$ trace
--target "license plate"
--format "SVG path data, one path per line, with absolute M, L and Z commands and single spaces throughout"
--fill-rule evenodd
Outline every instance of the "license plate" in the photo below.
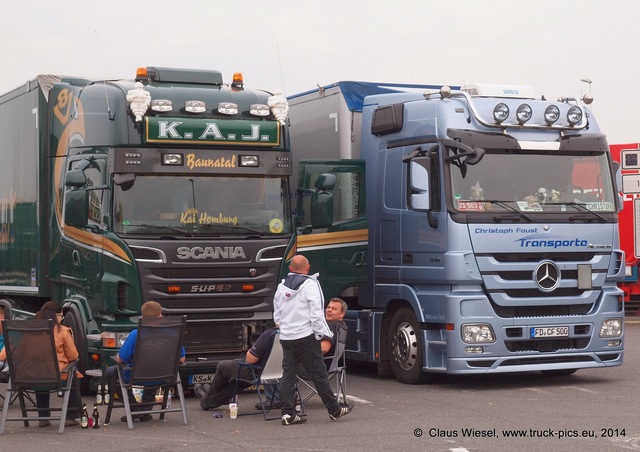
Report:
M 530 338 L 536 338 L 559 337 L 566 337 L 569 335 L 568 326 L 554 326 L 552 327 L 531 327 L 530 332 Z
M 193 374 L 195 375 L 190 375 L 189 378 L 188 384 L 202 384 L 209 383 L 209 384 L 213 383 L 213 379 L 215 374 Z

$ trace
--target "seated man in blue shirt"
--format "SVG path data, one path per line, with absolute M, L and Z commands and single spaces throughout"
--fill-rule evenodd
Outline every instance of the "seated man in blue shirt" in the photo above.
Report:
M 136 329 L 131 332 L 115 357 L 116 362 L 127 364 L 131 364 L 133 360 L 133 355 L 135 350 L 138 330 Z M 162 308 L 160 304 L 154 301 L 147 301 L 142 305 L 141 312 L 143 318 L 162 317 Z M 105 378 L 108 383 L 113 384 L 117 371 L 115 365 L 108 367 L 105 371 Z M 155 392 L 150 390 L 143 390 L 141 403 L 152 403 L 155 399 Z M 142 415 L 134 415 L 133 420 L 138 419 L 141 421 L 147 421 L 152 419 L 152 415 L 147 413 Z M 180 361 L 182 364 L 185 360 L 186 354 L 183 347 L 180 356 Z M 130 411 L 138 411 L 142 408 L 138 407 L 133 404 Z M 121 416 L 121 422 L 127 422 L 126 416 Z M 135 400 L 131 391 L 129 395 L 130 400 Z M 125 380 L 129 375 L 125 373 Z M 114 388 L 119 387 L 114 385 Z

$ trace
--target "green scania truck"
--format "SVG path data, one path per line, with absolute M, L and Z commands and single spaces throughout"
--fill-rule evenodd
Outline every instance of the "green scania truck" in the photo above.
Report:
M 162 304 L 165 315 L 187 315 L 185 383 L 209 381 L 219 360 L 242 355 L 272 319 L 272 299 L 285 253 L 290 247 L 292 232 L 288 179 L 291 172 L 286 99 L 277 93 L 245 88 L 241 73 L 235 74 L 232 82 L 225 83 L 219 71 L 140 67 L 132 80 L 95 80 L 87 78 L 41 75 L 0 97 L 0 304 L 12 318 L 31 317 L 49 298 L 63 304 L 65 324 L 73 328 L 83 371 L 102 369 L 136 324 L 143 301 L 154 300 Z

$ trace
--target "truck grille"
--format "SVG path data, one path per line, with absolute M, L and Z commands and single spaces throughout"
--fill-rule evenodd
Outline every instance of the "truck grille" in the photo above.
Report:
M 549 252 L 539 253 L 491 253 L 477 255 L 477 262 L 490 300 L 497 316 L 504 318 L 566 316 L 584 315 L 592 310 L 599 297 L 607 276 L 611 253 L 588 252 L 558 253 Z M 557 288 L 545 292 L 538 286 L 535 273 L 539 264 L 550 260 L 559 270 L 559 283 Z M 578 287 L 578 267 L 588 265 L 591 277 L 591 288 Z M 549 303 L 550 298 L 554 298 L 554 303 Z M 568 344 L 572 349 L 576 344 Z M 564 344 L 557 347 L 563 348 Z

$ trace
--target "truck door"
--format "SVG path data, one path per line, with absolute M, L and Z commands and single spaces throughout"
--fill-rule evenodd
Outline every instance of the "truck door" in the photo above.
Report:
M 98 288 L 101 275 L 100 266 L 101 253 L 98 244 L 101 239 L 101 233 L 97 231 L 105 229 L 104 220 L 106 204 L 104 198 L 109 191 L 97 189 L 88 191 L 89 202 L 88 217 L 88 227 L 84 229 L 66 226 L 60 242 L 60 277 L 67 285 L 82 287 L 82 291 L 85 295 L 90 296 L 87 292 Z M 87 188 L 105 186 L 104 176 L 106 163 L 105 159 L 95 159 L 88 168 L 84 170 L 87 180 Z M 70 161 L 68 170 L 74 167 L 78 160 Z
M 298 224 L 297 252 L 303 254 L 309 259 L 311 266 L 311 273 L 320 272 L 320 280 L 326 299 L 339 295 L 347 289 L 361 285 L 366 279 L 367 228 L 365 198 L 365 176 L 363 160 L 340 160 L 323 162 L 313 161 L 300 161 L 295 214 Z M 332 181 L 332 186 L 323 185 L 323 181 Z M 322 175 L 334 175 L 328 178 Z

